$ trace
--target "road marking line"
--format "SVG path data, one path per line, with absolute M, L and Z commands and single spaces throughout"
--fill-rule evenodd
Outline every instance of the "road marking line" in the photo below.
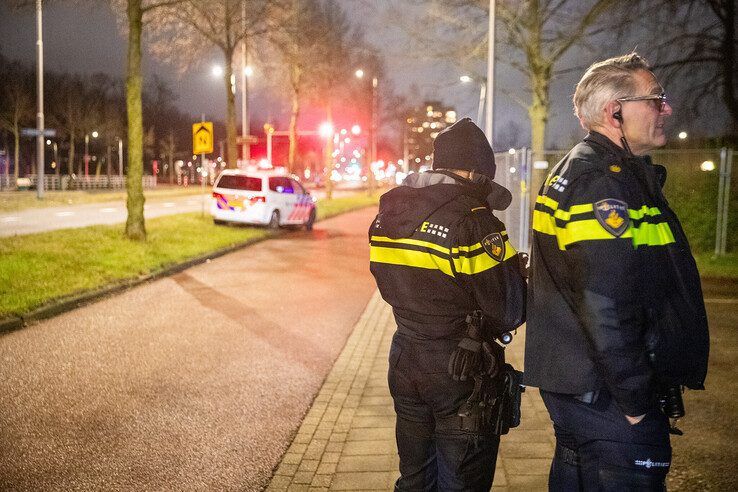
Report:
M 166 202 L 165 204 L 164 202 L 162 206 L 166 208 L 171 208 L 175 206 L 176 204 L 172 202 Z
M 17 217 L 4 217 L 0 220 L 3 222 L 16 222 L 20 219 Z
M 738 304 L 738 299 L 732 298 L 710 298 L 708 299 L 704 299 L 705 304 L 706 303 L 725 304 Z
M 115 208 L 103 208 L 99 210 L 101 211 L 99 212 L 104 213 L 108 213 L 115 212 L 118 210 Z
M 74 212 L 69 211 L 67 212 L 58 212 L 54 214 L 58 217 L 63 217 L 70 216 L 74 215 Z

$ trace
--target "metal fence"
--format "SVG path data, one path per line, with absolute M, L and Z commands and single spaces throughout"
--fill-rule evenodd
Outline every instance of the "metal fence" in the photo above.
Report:
M 732 164 L 737 151 L 724 148 L 715 150 L 687 149 L 658 150 L 651 153 L 654 162 L 667 168 L 667 181 L 664 188 L 664 194 L 681 221 L 693 250 L 699 252 L 713 252 L 717 257 L 733 250 L 738 252 L 738 192 L 738 173 L 732 173 Z M 510 189 L 513 195 L 511 206 L 499 216 L 505 222 L 510 239 L 519 250 L 530 251 L 530 225 L 534 200 L 548 172 L 565 156 L 567 151 L 546 151 L 538 162 L 534 161 L 530 149 L 519 149 L 509 152 L 496 154 L 497 170 L 496 181 Z
M 126 178 L 118 176 L 109 176 L 77 177 L 50 175 L 44 175 L 44 190 L 70 190 L 125 189 L 126 183 Z M 36 189 L 37 179 L 37 175 L 32 175 L 16 179 L 12 176 L 8 175 L 0 175 L 0 190 Z M 156 187 L 157 181 L 156 177 L 152 176 L 143 176 L 142 181 L 143 187 L 147 189 Z

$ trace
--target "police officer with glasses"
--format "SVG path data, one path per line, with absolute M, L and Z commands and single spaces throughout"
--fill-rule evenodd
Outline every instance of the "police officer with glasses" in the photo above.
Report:
M 557 446 L 550 472 L 549 489 L 553 491 L 596 490 L 600 491 L 663 490 L 671 461 L 670 433 L 680 433 L 674 421 L 685 414 L 681 398 L 683 388 L 704 389 L 709 347 L 709 335 L 699 276 L 684 230 L 661 190 L 666 179 L 666 168 L 652 163 L 648 152 L 667 143 L 663 123 L 673 113 L 660 84 L 643 57 L 633 53 L 592 64 L 577 85 L 573 100 L 575 112 L 587 134 L 550 172 L 538 195 L 534 211 L 525 354 L 525 383 L 539 388 L 554 425 Z

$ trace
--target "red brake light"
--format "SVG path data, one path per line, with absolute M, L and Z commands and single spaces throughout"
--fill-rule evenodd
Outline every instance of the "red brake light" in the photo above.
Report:
M 250 199 L 250 203 L 253 204 L 260 202 L 265 202 L 265 197 L 263 196 L 255 196 L 251 198 Z
M 213 192 L 212 195 L 212 197 L 216 199 L 223 198 L 223 195 L 219 193 L 215 192 Z

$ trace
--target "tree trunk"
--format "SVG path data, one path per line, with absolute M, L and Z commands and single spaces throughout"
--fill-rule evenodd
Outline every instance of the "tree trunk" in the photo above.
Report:
M 294 173 L 296 163 L 297 145 L 297 125 L 300 107 L 299 102 L 299 94 L 298 89 L 293 88 L 292 101 L 292 106 L 289 130 L 289 144 L 288 167 L 288 173 Z
M 74 135 L 71 133 L 70 140 L 70 147 L 68 157 L 68 175 L 71 177 L 74 172 L 75 147 L 74 139 Z
M 235 105 L 235 80 L 233 72 L 233 51 L 229 50 L 225 52 L 225 59 L 224 80 L 226 88 L 227 115 L 226 124 L 226 155 L 227 167 L 230 169 L 237 169 L 238 154 L 236 140 L 237 134 L 236 114 Z
M 16 124 L 14 128 L 13 134 L 14 138 L 14 178 L 16 179 L 16 183 L 19 176 L 19 156 L 20 134 L 18 125 Z
M 333 137 L 332 135 L 326 138 L 323 175 L 325 180 L 325 184 L 326 200 L 332 200 L 333 183 L 331 179 L 332 172 L 334 168 L 333 165 Z M 331 126 L 333 125 L 332 114 L 332 105 L 330 101 L 328 102 L 326 114 L 327 121 Z
M 534 74 L 532 82 L 533 86 L 532 95 L 532 102 L 528 110 L 531 127 L 531 139 L 532 161 L 544 160 L 545 142 L 545 135 L 550 103 L 548 93 L 550 80 L 550 76 L 546 71 L 542 69 L 542 73 Z M 531 179 L 528 185 L 531 190 L 531 197 L 535 201 L 535 196 L 547 174 L 547 170 L 537 170 L 533 169 L 531 173 Z M 528 164 L 532 166 L 533 162 Z
M 107 142 L 106 149 L 106 173 L 108 181 L 109 183 L 112 171 L 112 146 L 110 142 Z
M 127 13 L 129 32 L 127 60 L 126 95 L 128 134 L 128 163 L 126 187 L 127 191 L 127 204 L 128 214 L 125 229 L 125 236 L 133 240 L 142 241 L 146 239 L 146 234 L 144 216 L 144 203 L 145 199 L 142 188 L 143 166 L 143 143 L 142 98 L 141 51 L 142 19 L 143 14 L 141 0 L 128 0 Z
M 723 99 L 732 118 L 732 133 L 734 137 L 738 131 L 738 95 L 736 91 L 735 83 L 738 78 L 735 74 L 737 69 L 736 65 L 735 36 L 735 22 L 736 18 L 735 1 L 725 2 L 725 16 L 723 20 L 724 28 L 724 34 L 722 38 L 722 55 L 721 60 L 723 76 Z

